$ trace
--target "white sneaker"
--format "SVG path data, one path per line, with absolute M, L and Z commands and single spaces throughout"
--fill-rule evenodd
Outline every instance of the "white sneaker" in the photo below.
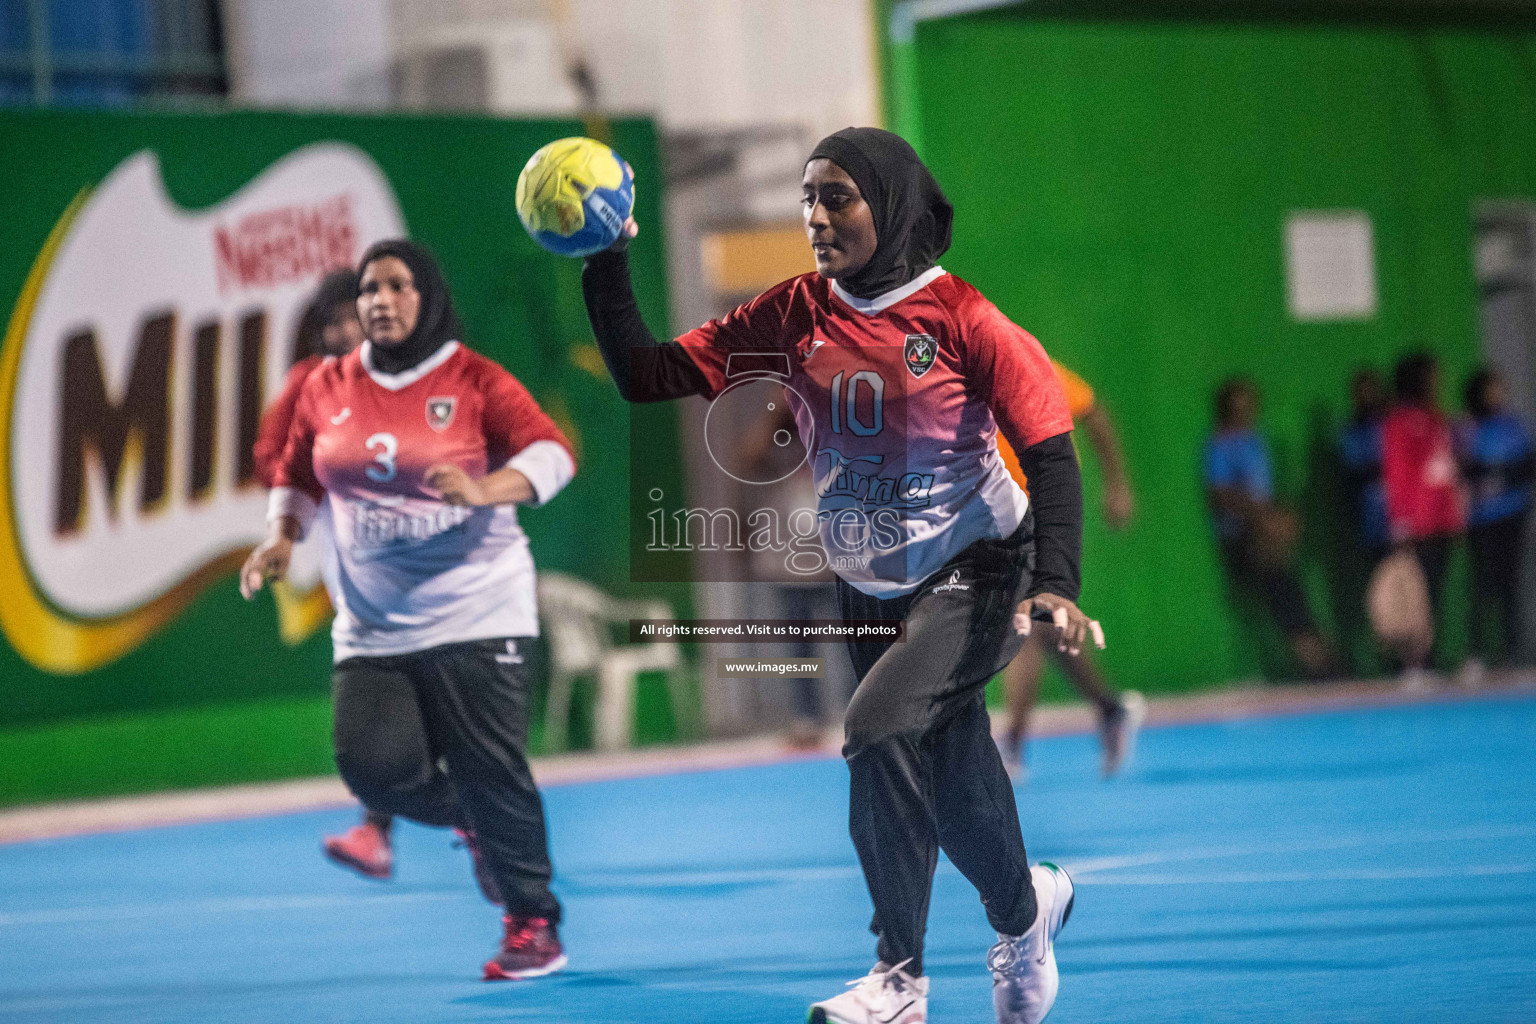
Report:
M 849 982 L 850 990 L 825 1001 L 815 1003 L 809 1010 L 808 1024 L 926 1024 L 926 1000 L 929 982 L 926 977 L 914 979 L 902 969 L 909 960 L 892 967 L 878 962 L 866 977 Z
M 1074 886 L 1066 872 L 1054 864 L 1041 862 L 1030 869 L 1038 907 L 1037 920 L 1025 934 L 1018 936 L 999 935 L 997 944 L 989 951 L 987 962 L 993 976 L 993 1000 L 998 1024 L 1040 1024 L 1047 1016 L 1055 1001 L 1059 985 L 1059 978 L 1053 941 L 1070 916 L 1074 901 Z
M 1119 773 L 1132 758 L 1140 730 L 1147 713 L 1146 701 L 1141 693 L 1130 689 L 1121 694 L 1119 714 L 1105 723 L 1101 730 L 1101 738 L 1103 750 L 1102 777 L 1108 779 Z

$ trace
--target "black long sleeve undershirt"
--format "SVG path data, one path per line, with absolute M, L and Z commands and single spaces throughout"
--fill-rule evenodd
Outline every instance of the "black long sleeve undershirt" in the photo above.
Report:
M 658 342 L 643 320 L 631 283 L 626 252 L 621 249 L 601 252 L 585 259 L 582 276 L 583 295 L 598 347 L 623 399 L 633 403 L 646 403 L 674 399 L 708 391 L 707 380 L 685 351 L 675 342 Z
M 1081 543 L 1083 524 L 1083 503 L 1081 474 L 1070 432 L 1050 437 L 1024 449 L 1020 454 L 1020 465 L 1027 478 L 1035 524 L 1036 566 L 1029 597 L 1047 592 L 1076 602 L 1081 588 Z
M 631 284 L 627 256 L 623 250 L 609 250 L 586 258 L 582 276 L 583 294 L 598 347 L 622 397 L 633 403 L 657 402 L 708 392 L 708 380 L 677 342 L 658 342 L 643 320 Z M 1029 480 L 1035 522 L 1036 568 L 1030 595 L 1048 592 L 1075 601 L 1079 595 L 1083 507 L 1081 475 L 1069 433 L 1060 434 L 1023 449 L 1019 461 Z

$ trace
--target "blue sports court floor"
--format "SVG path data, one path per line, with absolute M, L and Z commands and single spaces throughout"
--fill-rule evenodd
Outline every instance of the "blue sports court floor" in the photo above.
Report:
M 572 968 L 549 981 L 485 985 L 476 978 L 497 937 L 497 914 L 476 896 L 465 856 L 439 831 L 402 827 L 397 880 L 371 884 L 327 865 L 316 852 L 320 833 L 351 823 L 350 812 L 327 812 L 0 846 L 0 1021 L 178 1022 L 455 1021 L 794 1023 L 812 1000 L 835 992 L 872 962 L 867 901 L 845 830 L 846 772 L 838 760 L 813 760 L 752 768 L 563 786 L 546 791 Z M 1095 781 L 1096 750 L 1089 736 L 1037 741 L 1021 805 L 1030 855 L 1067 864 L 1079 883 L 1076 913 L 1058 945 L 1063 984 L 1052 1022 L 1536 1022 L 1536 698 L 1503 698 L 1149 730 L 1129 777 L 1109 785 Z M 934 1022 L 990 1022 L 989 980 L 981 962 L 991 938 L 973 891 L 946 862 L 938 875 L 928 942 Z

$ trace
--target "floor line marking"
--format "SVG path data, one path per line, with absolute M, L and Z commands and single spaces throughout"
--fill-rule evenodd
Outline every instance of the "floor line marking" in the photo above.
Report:
M 1123 876 L 1074 876 L 1074 883 L 1091 885 L 1118 886 L 1249 884 L 1269 884 L 1326 881 L 1363 881 L 1504 876 L 1536 874 L 1536 864 L 1495 864 L 1491 865 L 1466 865 L 1452 867 L 1441 865 L 1413 868 L 1318 869 L 1298 872 L 1277 872 L 1131 875 Z
M 1536 834 L 1536 825 L 1519 825 L 1459 829 L 1436 832 L 1363 834 L 1358 836 L 1301 843 L 1264 845 L 1215 847 L 1205 849 L 1150 851 L 1146 853 L 1107 856 L 1063 863 L 1076 876 L 1124 868 L 1234 857 L 1300 853 L 1405 844 L 1417 845 L 1432 842 L 1462 842 L 1483 839 L 1511 838 Z
M 191 913 L 238 913 L 381 904 L 475 899 L 471 893 L 421 892 L 406 892 L 363 896 L 329 895 L 212 898 L 175 902 L 65 908 L 0 913 L 0 927 L 36 924 L 72 923 L 142 919 Z
M 1379 880 L 1536 874 L 1536 864 L 1437 866 L 1418 868 L 1322 868 L 1299 872 L 1232 872 L 1115 874 L 1126 868 L 1240 856 L 1295 854 L 1322 850 L 1513 837 L 1536 834 L 1536 825 L 1464 829 L 1406 835 L 1382 834 L 1311 843 L 1169 851 L 1062 862 L 1078 883 L 1096 885 L 1273 884 L 1318 880 Z M 361 895 L 327 894 L 213 898 L 158 904 L 132 904 L 0 912 L 0 927 L 142 919 L 187 913 L 212 914 L 299 910 L 332 907 L 473 899 L 471 892 L 403 892 Z M 753 868 L 737 870 L 671 870 L 565 873 L 565 884 L 573 891 L 614 888 L 649 890 L 696 886 L 795 883 L 856 879 L 861 874 L 857 865 L 851 864 Z M 959 873 L 947 859 L 938 866 L 941 874 Z

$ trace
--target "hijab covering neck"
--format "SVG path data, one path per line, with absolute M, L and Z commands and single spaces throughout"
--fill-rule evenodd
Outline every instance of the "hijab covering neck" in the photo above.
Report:
M 420 300 L 417 323 L 411 333 L 400 343 L 386 347 L 370 340 L 368 355 L 373 368 L 382 373 L 398 374 L 417 366 L 450 341 L 458 339 L 462 332 L 462 326 L 454 309 L 447 286 L 435 259 L 424 247 L 405 239 L 378 241 L 366 251 L 359 264 L 359 277 L 370 263 L 384 257 L 399 258 L 411 272 Z
M 842 289 L 860 298 L 873 298 L 906 284 L 934 266 L 950 245 L 953 209 L 938 184 L 909 143 L 894 133 L 871 127 L 848 127 L 825 138 L 815 148 L 807 161 L 826 157 L 852 177 L 873 215 L 878 245 L 868 263 L 856 273 L 837 279 Z

